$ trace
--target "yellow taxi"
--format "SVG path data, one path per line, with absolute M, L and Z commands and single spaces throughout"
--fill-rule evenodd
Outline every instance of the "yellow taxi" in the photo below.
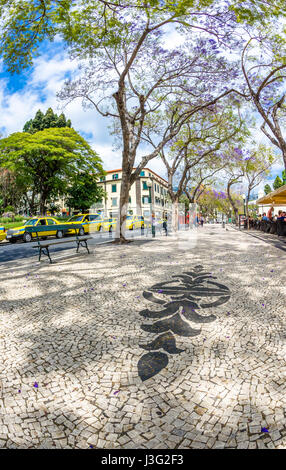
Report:
M 25 222 L 22 226 L 16 227 L 12 229 L 8 229 L 6 233 L 6 238 L 10 243 L 14 243 L 18 240 L 24 240 L 25 242 L 29 242 L 37 236 L 36 231 L 37 226 L 55 226 L 55 230 L 50 230 L 46 232 L 41 230 L 41 237 L 52 236 L 54 235 L 60 238 L 62 237 L 62 231 L 57 231 L 56 225 L 61 224 L 57 220 L 51 217 L 33 217 Z M 26 232 L 26 227 L 35 227 L 35 232 Z
M 117 220 L 116 218 L 105 218 L 103 224 L 103 230 L 106 232 L 112 232 L 116 230 Z
M 87 233 L 97 232 L 97 231 L 101 232 L 104 228 L 104 222 L 103 217 L 102 215 L 98 213 L 93 213 L 95 214 L 78 214 L 71 217 L 65 224 L 78 224 L 82 225 L 82 234 L 80 230 L 80 235 L 83 235 Z M 72 229 L 67 232 L 71 234 L 75 233 L 75 229 Z
M 0 242 L 4 240 L 5 238 L 6 240 L 6 236 L 5 227 L 1 226 L 0 229 Z
M 129 215 L 131 216 L 127 216 L 126 221 L 126 227 L 127 229 L 132 230 L 140 228 L 144 228 L 144 218 L 141 216 L 135 216 Z

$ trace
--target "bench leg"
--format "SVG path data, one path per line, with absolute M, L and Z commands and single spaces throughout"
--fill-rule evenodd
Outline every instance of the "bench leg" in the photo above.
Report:
M 88 254 L 90 254 L 87 243 L 87 241 L 85 241 L 85 246 L 87 250 Z
M 50 263 L 52 263 L 52 261 L 49 253 L 49 249 L 47 248 L 46 247 L 47 253 L 48 258 L 49 256 Z
M 88 240 L 78 240 L 76 241 L 77 245 L 77 249 L 76 251 L 78 254 L 79 250 L 79 246 L 82 246 L 87 249 L 87 251 L 90 255 L 90 252 L 88 248 L 87 241 Z M 84 242 L 84 246 L 83 244 Z
M 41 259 L 42 253 L 49 258 L 50 262 L 51 263 L 52 263 L 51 256 L 50 258 L 49 248 L 47 247 L 43 247 L 45 248 L 40 247 L 39 250 L 39 262 Z

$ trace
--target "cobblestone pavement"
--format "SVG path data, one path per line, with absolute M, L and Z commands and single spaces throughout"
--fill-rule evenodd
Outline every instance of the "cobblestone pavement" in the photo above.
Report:
M 92 255 L 67 253 L 53 264 L 23 261 L 2 266 L 0 285 L 0 351 L 1 355 L 0 428 L 0 446 L 8 448 L 145 448 L 150 449 L 217 448 L 286 448 L 286 381 L 286 326 L 285 253 L 247 234 L 215 226 L 207 226 L 197 232 L 183 232 L 179 238 L 163 237 L 153 240 L 136 240 L 126 246 L 106 245 L 96 248 Z M 179 279 L 188 286 L 190 274 L 201 271 L 209 273 L 196 284 L 195 276 L 191 290 L 200 305 L 186 312 L 181 309 L 172 325 L 175 341 L 165 331 L 166 320 L 153 317 L 170 299 L 166 285 L 158 289 L 158 283 L 169 283 L 170 288 L 178 285 Z M 155 374 L 144 380 L 138 374 L 138 365 L 143 356 L 152 359 L 152 367 L 160 366 Z M 213 303 L 205 285 L 212 286 Z M 157 305 L 148 298 L 156 292 Z M 158 346 L 158 335 L 163 332 Z

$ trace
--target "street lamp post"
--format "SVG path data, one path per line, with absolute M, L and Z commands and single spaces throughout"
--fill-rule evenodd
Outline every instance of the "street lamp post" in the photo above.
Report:
M 151 192 L 152 186 L 152 180 L 148 182 L 147 185 L 149 189 L 149 193 L 150 209 L 150 215 L 151 225 L 152 237 L 155 237 L 155 214 L 153 214 L 152 205 L 152 196 Z
M 243 199 L 244 211 L 244 216 L 246 216 L 246 195 L 244 194 L 242 194 Z

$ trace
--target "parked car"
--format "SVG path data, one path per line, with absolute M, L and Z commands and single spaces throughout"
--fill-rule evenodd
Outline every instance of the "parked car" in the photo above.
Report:
M 5 238 L 6 240 L 6 234 L 7 236 L 5 229 L 5 227 L 1 226 L 0 229 L 0 242 L 4 240 Z
M 98 231 L 102 231 L 104 228 L 104 220 L 101 214 L 95 213 L 91 214 L 78 214 L 71 217 L 66 223 L 67 224 L 77 224 L 77 223 L 83 226 L 79 231 L 79 235 L 83 235 L 89 233 L 97 232 Z M 67 232 L 70 234 L 74 234 L 76 230 L 72 229 Z
M 116 218 L 105 218 L 103 224 L 103 230 L 106 232 L 112 232 L 116 230 L 117 220 Z
M 132 230 L 140 228 L 144 228 L 144 218 L 141 216 L 127 216 L 126 221 L 126 228 L 130 230 Z
M 126 229 L 131 230 L 137 229 L 140 228 L 144 228 L 144 218 L 141 216 L 133 216 L 131 215 L 126 217 Z M 116 230 L 117 222 L 117 218 L 108 218 L 104 219 L 104 231 L 109 232 L 115 231 Z
M 18 240 L 22 240 L 25 242 L 29 242 L 37 236 L 36 229 L 39 225 L 43 226 L 47 225 L 51 226 L 55 226 L 55 230 L 45 232 L 41 232 L 41 237 L 53 236 L 57 236 L 58 238 L 62 238 L 63 234 L 63 230 L 57 230 L 56 224 L 57 225 L 61 224 L 55 219 L 50 217 L 35 217 L 26 221 L 22 226 L 16 227 L 12 229 L 8 229 L 6 234 L 6 238 L 10 243 L 14 243 Z M 35 232 L 27 232 L 26 229 L 27 226 L 35 228 Z

